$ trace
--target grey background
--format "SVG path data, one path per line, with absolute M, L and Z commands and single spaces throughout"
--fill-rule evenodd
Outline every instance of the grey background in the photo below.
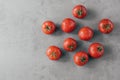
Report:
M 120 45 L 119 41 L 120 39 L 120 0 L 0 0 L 0 80 L 119 80 L 120 78 Z M 100 59 L 90 59 L 89 63 L 83 67 L 79 67 L 74 64 L 73 61 L 73 56 L 75 52 L 83 50 L 87 52 L 87 49 L 89 45 L 93 42 L 98 42 L 96 41 L 100 42 L 105 45 L 105 52 L 104 56 Z M 114 23 L 115 24 L 115 28 L 113 32 L 111 34 L 107 35 L 102 34 L 99 32 L 97 32 L 97 26 L 98 22 L 103 18 L 107 18 L 111 19 Z M 50 46 L 51 45 L 55 45 L 60 47 L 63 51 L 64 55 L 59 61 L 51 61 L 46 57 L 45 52 L 48 46 Z M 93 39 L 87 42 L 82 41 L 78 39 L 77 33 L 78 29 L 83 26 L 87 26 L 85 25 L 89 26 L 95 30 L 95 35 Z M 65 17 L 69 17 L 73 19 L 77 22 L 77 29 L 73 32 L 69 34 L 63 33 L 59 28 L 62 21 Z M 88 11 L 88 16 L 84 19 L 80 20 L 73 17 L 71 12 L 72 8 L 77 4 L 81 4 L 85 5 Z M 62 46 L 63 40 L 68 37 L 72 37 L 76 39 L 77 40 L 79 45 L 76 51 L 72 52 L 67 52 L 62 49 Z M 42 23 L 46 20 L 50 20 L 54 21 L 57 25 L 58 29 L 56 30 L 55 34 L 51 35 L 47 35 L 43 34 L 41 30 L 41 27 Z

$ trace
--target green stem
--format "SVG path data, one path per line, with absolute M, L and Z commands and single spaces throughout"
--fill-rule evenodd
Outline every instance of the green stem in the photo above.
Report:
M 99 52 L 100 52 L 104 49 L 100 46 L 97 48 Z
M 81 57 L 80 59 L 83 63 L 84 61 L 85 63 L 86 59 L 85 57 Z
M 106 24 L 105 26 L 104 24 L 104 28 L 107 30 L 111 29 L 110 28 L 110 24 Z
M 77 13 L 80 17 L 81 16 L 83 12 L 81 11 L 83 10 L 78 10 Z
M 73 45 L 71 45 L 67 47 L 70 48 L 72 50 L 74 48 Z

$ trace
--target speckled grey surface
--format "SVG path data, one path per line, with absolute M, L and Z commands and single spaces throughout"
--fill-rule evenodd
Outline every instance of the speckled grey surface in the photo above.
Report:
M 0 0 L 0 80 L 119 80 L 120 78 L 120 23 L 120 0 Z M 84 67 L 80 67 L 76 66 L 73 62 L 73 56 L 77 50 L 78 51 L 83 50 L 87 51 L 87 49 L 90 43 L 95 42 L 93 41 L 97 41 L 100 42 L 105 45 L 105 54 L 101 59 L 93 60 L 95 59 L 90 60 L 88 64 Z M 69 53 L 64 51 L 63 51 L 65 55 L 58 61 L 51 61 L 46 57 L 45 52 L 48 46 L 53 45 L 59 46 L 61 49 L 62 47 L 63 38 L 64 39 L 68 37 L 72 37 L 75 38 L 78 42 L 79 46 L 76 51 Z M 97 30 L 97 26 L 98 22 L 103 18 L 107 18 L 111 19 L 114 23 L 115 24 L 115 28 L 113 32 L 111 34 L 107 35 L 100 34 Z M 78 39 L 77 32 L 80 27 L 85 26 L 85 25 L 89 26 L 95 30 L 95 35 L 93 39 L 91 41 L 85 42 Z M 73 19 L 77 22 L 77 29 L 73 32 L 69 34 L 62 33 L 62 32 L 59 27 L 62 21 L 65 17 L 69 17 Z M 86 6 L 88 10 L 88 16 L 84 19 L 80 20 L 73 17 L 71 12 L 72 8 L 77 4 L 82 4 Z M 57 25 L 58 28 L 54 35 L 46 35 L 41 32 L 41 24 L 46 20 L 50 20 L 54 21 Z

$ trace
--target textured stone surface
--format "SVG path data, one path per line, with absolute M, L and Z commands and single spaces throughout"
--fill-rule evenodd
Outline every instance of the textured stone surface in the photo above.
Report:
M 120 36 L 120 0 L 0 0 L 0 80 L 119 80 L 120 78 L 120 42 L 119 44 Z M 100 42 L 105 45 L 105 55 L 100 59 L 94 60 L 90 60 L 90 61 L 86 66 L 82 67 L 77 67 L 73 62 L 73 58 L 72 58 L 75 52 L 81 50 L 86 50 L 87 52 L 87 49 L 90 43 L 95 42 L 93 41 L 97 41 Z M 87 25 L 94 29 L 96 31 L 97 31 L 97 26 L 98 22 L 103 18 L 110 18 L 115 24 L 115 28 L 113 32 L 111 34 L 107 35 L 100 34 L 99 32 L 96 32 L 95 38 L 88 42 L 80 41 L 77 36 L 77 32 L 79 28 L 85 25 Z M 79 43 L 79 47 L 76 51 L 69 53 L 65 53 L 67 52 L 63 51 L 65 55 L 60 60 L 55 62 L 51 61 L 46 57 L 45 52 L 46 48 L 50 45 L 56 45 L 62 48 L 62 45 L 63 39 L 68 38 L 66 37 L 71 37 L 75 38 L 78 42 Z M 41 28 L 41 24 L 46 20 L 51 20 L 55 22 L 58 26 L 59 28 L 62 21 L 65 17 L 69 17 L 74 19 L 78 23 L 77 28 L 73 33 L 68 34 L 62 33 L 62 31 L 57 30 L 55 34 L 49 36 L 42 33 L 40 29 Z M 71 13 L 71 9 L 77 4 L 83 4 L 87 7 L 88 11 L 88 15 L 85 19 L 81 20 L 74 18 Z

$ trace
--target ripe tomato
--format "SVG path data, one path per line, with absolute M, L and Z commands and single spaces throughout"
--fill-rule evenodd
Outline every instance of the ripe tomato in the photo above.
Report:
M 56 60 L 60 59 L 60 58 L 62 54 L 61 50 L 59 50 L 61 49 L 56 46 L 51 46 L 47 49 L 46 54 L 50 60 Z
M 63 31 L 67 33 L 69 33 L 73 31 L 76 27 L 76 25 L 75 21 L 69 18 L 65 18 L 62 22 L 61 28 L 62 30 Z
M 94 42 L 96 43 L 92 43 L 89 47 L 89 53 L 91 57 L 96 58 L 100 58 L 104 53 L 104 48 L 102 44 L 98 43 Z
M 84 65 L 88 62 L 89 58 L 87 53 L 83 51 L 79 52 L 77 52 L 74 56 L 74 63 L 79 66 L 83 66 Z
M 72 11 L 73 16 L 80 19 L 85 17 L 87 15 L 87 11 L 85 7 L 82 5 L 78 5 L 74 7 Z
M 79 30 L 78 35 L 81 40 L 85 40 L 86 41 L 90 40 L 93 36 L 94 32 L 93 31 L 90 27 L 84 26 L 86 27 L 83 27 Z
M 107 19 L 102 19 L 99 23 L 98 27 L 100 31 L 101 32 L 105 34 L 107 34 L 111 32 L 112 32 L 112 31 L 114 27 L 114 25 L 111 20 Z
M 77 45 L 76 39 L 75 41 L 73 38 L 68 38 L 64 40 L 63 46 L 65 50 L 70 51 L 74 51 L 76 49 Z
M 42 25 L 42 31 L 46 34 L 50 34 L 54 33 L 56 28 L 55 24 L 51 21 L 45 21 Z

